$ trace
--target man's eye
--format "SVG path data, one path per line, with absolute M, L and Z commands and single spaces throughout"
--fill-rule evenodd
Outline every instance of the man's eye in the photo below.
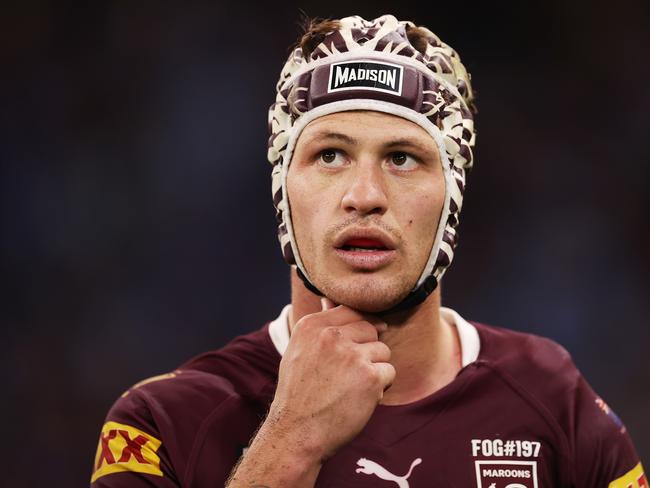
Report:
M 319 161 L 323 166 L 330 167 L 336 167 L 341 166 L 344 162 L 344 158 L 342 154 L 338 151 L 333 149 L 327 149 L 320 152 L 319 157 Z
M 331 163 L 335 160 L 336 156 L 336 152 L 332 150 L 326 150 L 321 153 L 321 157 L 324 163 Z
M 412 156 L 406 153 L 402 152 L 395 152 L 390 155 L 390 163 L 398 167 L 403 170 L 411 169 L 415 169 L 418 163 L 416 159 Z
M 399 166 L 400 166 L 406 163 L 407 159 L 407 155 L 403 153 L 397 153 L 393 154 L 392 159 L 393 163 Z

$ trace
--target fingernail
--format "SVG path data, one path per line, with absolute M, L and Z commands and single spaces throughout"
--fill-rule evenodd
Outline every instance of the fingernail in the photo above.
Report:
M 380 322 L 376 324 L 376 326 L 379 331 L 384 331 L 388 329 L 388 324 L 384 322 Z
M 328 310 L 327 301 L 328 300 L 324 297 L 321 298 L 321 304 L 323 312 L 324 310 Z

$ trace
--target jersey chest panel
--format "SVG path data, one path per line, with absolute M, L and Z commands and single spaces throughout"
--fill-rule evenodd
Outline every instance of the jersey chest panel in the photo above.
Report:
M 322 467 L 316 488 L 351 487 L 421 488 L 430 487 L 524 488 L 559 487 L 568 484 L 562 468 L 565 449 L 561 438 L 535 406 L 499 381 L 488 376 L 472 382 L 456 394 L 391 415 L 390 407 L 376 413 L 364 431 L 351 443 L 340 451 Z

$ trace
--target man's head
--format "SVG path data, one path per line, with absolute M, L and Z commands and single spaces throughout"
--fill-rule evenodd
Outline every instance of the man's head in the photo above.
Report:
M 360 310 L 380 312 L 400 310 L 419 304 L 434 288 L 452 259 L 466 170 L 472 165 L 473 127 L 473 98 L 468 76 L 456 53 L 428 30 L 386 15 L 369 22 L 356 16 L 313 25 L 287 60 L 278 83 L 276 101 L 269 110 L 270 138 L 268 155 L 273 168 L 273 194 L 279 222 L 279 235 L 285 259 L 296 266 L 307 288 Z

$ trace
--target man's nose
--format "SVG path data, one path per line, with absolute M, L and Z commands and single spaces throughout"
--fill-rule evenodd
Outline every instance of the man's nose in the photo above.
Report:
M 376 163 L 371 164 L 358 164 L 350 173 L 346 190 L 341 202 L 343 209 L 347 212 L 358 212 L 362 214 L 383 214 L 387 210 L 388 202 L 383 171 Z

